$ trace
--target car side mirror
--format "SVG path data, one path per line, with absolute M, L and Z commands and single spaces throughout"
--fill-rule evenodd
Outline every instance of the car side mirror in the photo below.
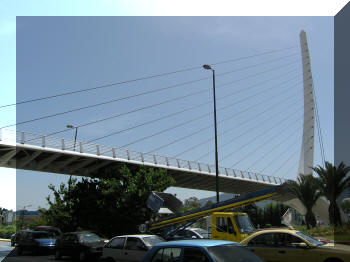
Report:
M 300 248 L 309 248 L 309 247 L 306 243 L 302 242 L 303 243 L 297 243 L 296 246 Z
M 138 249 L 146 251 L 148 251 L 148 249 L 146 245 L 140 245 L 139 244 Z

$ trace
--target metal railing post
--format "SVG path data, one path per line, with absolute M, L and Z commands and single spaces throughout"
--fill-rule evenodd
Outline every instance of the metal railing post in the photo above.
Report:
M 96 145 L 96 153 L 99 157 L 100 156 L 100 152 L 99 145 Z
M 80 153 L 83 153 L 83 147 L 82 142 L 79 142 L 79 147 L 80 151 L 79 149 Z

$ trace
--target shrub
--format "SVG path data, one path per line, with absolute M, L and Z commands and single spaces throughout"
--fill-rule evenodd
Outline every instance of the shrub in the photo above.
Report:
M 9 239 L 10 239 L 11 235 L 15 233 L 16 232 L 16 228 L 15 225 L 9 225 L 5 226 L 0 226 L 0 238 Z

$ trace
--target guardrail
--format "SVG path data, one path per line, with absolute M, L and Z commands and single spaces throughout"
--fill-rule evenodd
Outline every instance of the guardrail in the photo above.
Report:
M 120 147 L 114 147 L 90 143 L 68 139 L 59 138 L 51 136 L 20 131 L 16 131 L 7 129 L 0 129 L 0 140 L 6 143 L 6 139 L 14 140 L 16 143 L 21 144 L 37 146 L 45 148 L 49 148 L 94 155 L 115 158 L 143 163 L 169 167 L 215 174 L 215 165 L 211 165 L 203 163 L 175 158 L 133 151 Z M 219 174 L 221 175 L 262 182 L 278 185 L 287 181 L 282 178 L 271 176 L 245 171 L 238 170 L 229 168 L 219 167 Z

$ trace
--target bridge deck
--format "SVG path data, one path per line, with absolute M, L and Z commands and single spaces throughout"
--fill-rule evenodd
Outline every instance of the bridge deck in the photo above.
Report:
M 55 137 L 2 129 L 0 132 L 0 166 L 12 168 L 70 175 L 92 177 L 99 177 L 105 173 L 110 173 L 121 165 L 125 165 L 131 168 L 142 166 L 164 169 L 175 179 L 177 187 L 215 191 L 215 167 L 207 164 L 167 157 L 131 151 L 123 148 L 112 147 L 87 143 L 65 139 L 61 139 Z M 220 167 L 220 180 L 219 184 L 221 192 L 239 194 L 253 192 L 274 185 L 282 184 L 286 180 L 276 177 Z

